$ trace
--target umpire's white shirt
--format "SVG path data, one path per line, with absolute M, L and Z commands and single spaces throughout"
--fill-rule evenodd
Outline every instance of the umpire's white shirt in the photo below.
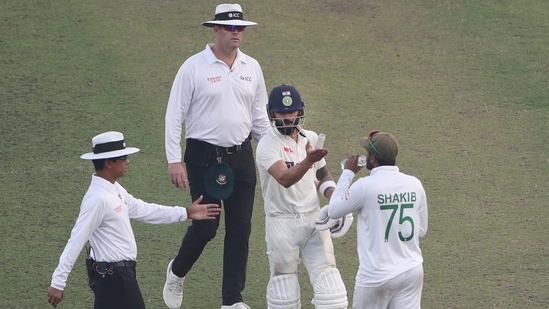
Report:
M 64 250 L 60 257 L 59 263 L 52 276 L 51 286 L 57 289 L 63 290 L 68 276 L 83 247 L 88 240 L 93 249 L 95 261 L 113 262 L 125 260 L 136 260 L 137 254 L 137 247 L 129 218 L 147 223 L 156 224 L 168 224 L 186 220 L 187 213 L 185 208 L 164 206 L 146 202 L 135 198 L 124 189 L 118 182 L 112 183 L 100 177 L 93 175 L 91 183 L 80 207 L 80 212 Z
M 354 211 L 358 211 L 357 236 L 357 246 L 360 263 L 356 278 L 356 286 L 363 287 L 378 286 L 402 273 L 419 265 L 423 262 L 422 254 L 419 245 L 419 238 L 426 234 L 428 225 L 427 198 L 421 182 L 415 177 L 399 172 L 399 168 L 395 166 L 381 166 L 373 169 L 369 176 L 361 178 L 351 185 L 354 174 L 351 170 L 344 170 L 341 175 L 330 201 L 328 214 L 332 218 L 339 218 Z
M 282 135 L 272 128 L 258 143 L 256 151 L 256 158 L 264 200 L 264 206 L 266 215 L 273 216 L 284 214 L 309 213 L 318 209 L 319 205 L 319 200 L 315 184 L 317 170 L 327 165 L 325 159 L 316 162 L 297 183 L 287 188 L 278 183 L 276 179 L 269 174 L 268 169 L 277 161 L 283 160 L 289 168 L 302 162 L 306 156 L 306 150 L 307 138 L 311 139 L 311 145 L 315 145 L 318 138 L 318 136 L 315 132 L 301 129 L 302 133 L 308 137 L 302 137 L 299 133 L 297 143 L 290 137 Z
M 263 74 L 259 63 L 253 58 L 238 50 L 236 58 L 231 69 L 221 60 L 217 59 L 211 49 L 211 44 L 207 44 L 205 50 L 192 56 L 185 61 L 177 73 L 172 86 L 168 103 L 165 120 L 165 138 L 166 152 L 168 163 L 181 162 L 181 147 L 182 123 L 185 122 L 185 137 L 204 141 L 217 146 L 228 147 L 242 144 L 251 132 L 255 140 L 260 140 L 270 127 L 266 109 L 268 99 Z

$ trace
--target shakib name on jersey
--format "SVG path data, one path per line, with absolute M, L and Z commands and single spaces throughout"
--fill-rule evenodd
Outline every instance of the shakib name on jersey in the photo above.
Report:
M 400 203 L 415 202 L 416 200 L 416 192 L 402 192 L 402 193 L 380 194 L 378 194 L 377 198 L 378 204 L 389 204 Z

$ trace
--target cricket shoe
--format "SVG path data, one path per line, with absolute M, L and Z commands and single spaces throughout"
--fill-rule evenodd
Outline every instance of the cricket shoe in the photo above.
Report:
M 238 302 L 230 306 L 228 305 L 224 305 L 220 308 L 223 309 L 252 309 L 249 306 L 242 302 Z
M 174 260 L 171 260 L 168 265 L 167 269 L 166 280 L 163 290 L 163 298 L 166 305 L 171 309 L 178 309 L 181 307 L 183 298 L 183 285 L 185 277 L 181 278 L 172 273 L 172 265 Z

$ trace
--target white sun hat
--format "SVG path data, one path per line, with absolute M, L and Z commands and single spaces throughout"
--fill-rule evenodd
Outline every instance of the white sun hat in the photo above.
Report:
M 139 152 L 139 148 L 130 147 L 126 147 L 123 134 L 119 132 L 113 131 L 102 133 L 92 138 L 92 143 L 93 151 L 88 153 L 83 154 L 80 158 L 86 160 L 106 159 L 110 158 L 114 158 L 122 156 L 128 155 Z
M 216 25 L 223 25 L 246 26 L 252 26 L 257 25 L 257 23 L 249 21 L 244 20 L 242 8 L 239 4 L 219 4 L 216 8 L 215 13 L 214 20 L 203 22 L 202 25 L 209 27 L 213 27 Z

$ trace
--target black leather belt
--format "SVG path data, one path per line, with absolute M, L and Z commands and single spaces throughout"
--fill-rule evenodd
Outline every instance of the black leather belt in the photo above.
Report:
M 111 263 L 103 262 L 96 262 L 100 267 L 101 268 L 106 268 L 106 269 L 123 267 L 130 268 L 135 268 L 136 264 L 136 261 L 121 261 L 117 262 L 109 262 Z
M 216 146 L 216 150 L 219 152 L 224 152 L 227 154 L 232 154 L 237 152 L 241 150 L 242 148 L 242 143 L 241 145 L 237 145 L 230 147 L 224 147 Z
M 230 155 L 239 151 L 243 148 L 243 146 L 251 140 L 251 133 L 245 140 L 242 144 L 229 147 L 227 147 L 215 146 L 217 154 L 218 153 L 225 153 Z

